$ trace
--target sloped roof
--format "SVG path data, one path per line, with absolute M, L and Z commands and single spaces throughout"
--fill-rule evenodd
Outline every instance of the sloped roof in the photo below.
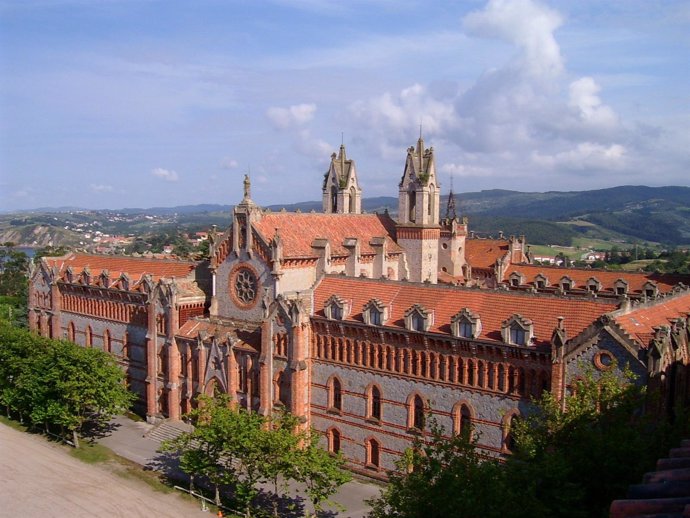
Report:
M 466 239 L 466 249 L 465 253 L 466 261 L 474 268 L 492 268 L 498 259 L 504 257 L 509 251 L 509 241 L 500 239 Z
M 111 282 L 115 280 L 123 273 L 127 273 L 132 281 L 137 281 L 145 274 L 151 274 L 154 281 L 164 278 L 186 278 L 192 273 L 196 266 L 196 262 L 186 261 L 127 257 L 123 256 L 101 255 L 81 254 L 71 253 L 61 257 L 44 257 L 43 261 L 50 267 L 57 267 L 60 274 L 64 273 L 67 268 L 71 266 L 75 274 L 79 274 L 84 268 L 89 267 L 92 276 L 97 276 L 104 270 L 108 270 Z
M 188 339 L 196 339 L 199 333 L 203 333 L 209 336 L 216 336 L 222 340 L 228 334 L 233 338 L 239 341 L 235 345 L 240 348 L 258 351 L 261 343 L 260 328 L 248 330 L 227 323 L 213 322 L 201 319 L 191 319 L 184 323 L 175 335 Z
M 548 278 L 551 285 L 556 284 L 562 277 L 567 276 L 574 280 L 574 288 L 586 289 L 587 281 L 591 278 L 596 278 L 601 284 L 601 291 L 615 292 L 615 282 L 620 279 L 624 279 L 628 284 L 628 294 L 644 294 L 644 284 L 650 281 L 656 284 L 660 293 L 669 293 L 680 281 L 690 285 L 690 276 L 677 274 L 663 274 L 640 272 L 614 271 L 577 268 L 567 268 L 552 266 L 528 265 L 513 265 L 509 266 L 505 274 L 506 279 L 515 271 L 525 276 L 524 283 L 528 285 L 535 285 L 535 279 L 537 275 L 541 274 Z
M 330 243 L 332 256 L 345 256 L 349 253 L 342 243 L 348 238 L 359 238 L 360 254 L 376 253 L 369 243 L 375 237 L 385 237 L 387 242 L 387 253 L 394 253 L 403 251 L 395 241 L 395 221 L 386 214 L 344 214 L 298 213 L 265 213 L 259 221 L 254 223 L 254 227 L 267 243 L 272 240 L 277 228 L 283 247 L 283 253 L 286 258 L 309 257 L 317 257 L 311 246 L 315 239 L 327 239 Z
M 615 322 L 629 335 L 639 343 L 641 347 L 647 347 L 654 335 L 654 327 L 665 325 L 670 325 L 672 321 L 678 318 L 686 318 L 690 311 L 690 292 L 686 292 L 680 295 L 663 299 L 659 301 L 636 308 L 624 314 L 615 317 Z
M 559 317 L 565 317 L 564 325 L 570 338 L 576 336 L 601 315 L 616 310 L 616 302 L 578 298 L 571 298 L 503 291 L 493 291 L 391 281 L 383 281 L 335 276 L 326 276 L 316 288 L 314 296 L 314 311 L 317 316 L 325 316 L 324 305 L 330 296 L 337 295 L 351 304 L 351 311 L 346 320 L 363 322 L 362 307 L 372 299 L 376 298 L 389 308 L 390 314 L 385 326 L 404 328 L 404 313 L 415 304 L 421 304 L 426 310 L 435 312 L 431 332 L 450 334 L 451 317 L 465 307 L 479 315 L 482 323 L 482 331 L 478 339 L 502 341 L 501 324 L 515 314 L 519 314 L 533 322 L 536 345 L 548 344 Z

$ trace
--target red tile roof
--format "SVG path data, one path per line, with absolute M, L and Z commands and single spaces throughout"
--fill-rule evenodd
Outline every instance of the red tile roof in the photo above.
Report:
M 505 240 L 483 239 L 467 239 L 465 253 L 466 261 L 474 268 L 493 268 L 497 260 L 505 256 L 509 253 L 509 241 Z
M 87 266 L 90 270 L 92 276 L 97 276 L 104 270 L 108 270 L 110 282 L 114 281 L 123 273 L 127 273 L 132 281 L 137 281 L 145 274 L 151 274 L 154 281 L 164 278 L 186 278 L 196 268 L 196 263 L 187 261 L 151 259 L 106 255 L 76 254 L 72 253 L 61 257 L 48 257 L 42 258 L 49 267 L 57 267 L 61 275 L 70 265 L 77 276 Z
M 240 341 L 235 345 L 241 348 L 259 351 L 261 341 L 260 328 L 249 330 L 239 328 L 228 323 L 223 323 L 211 322 L 207 320 L 199 320 L 191 319 L 184 323 L 176 334 L 178 336 L 189 339 L 196 339 L 199 333 L 204 333 L 208 336 L 215 336 L 223 340 L 228 333 L 234 338 Z
M 536 275 L 541 274 L 548 278 L 550 285 L 555 285 L 562 277 L 567 276 L 574 280 L 574 289 L 586 289 L 587 281 L 594 276 L 601 284 L 601 290 L 615 292 L 614 285 L 617 280 L 622 279 L 628 282 L 628 293 L 633 294 L 644 294 L 644 284 L 650 281 L 656 284 L 660 293 L 667 293 L 680 282 L 690 285 L 690 275 L 670 274 L 663 274 L 640 272 L 614 271 L 577 268 L 567 268 L 551 266 L 527 265 L 509 265 L 503 280 L 507 280 L 511 273 L 516 272 L 521 273 L 526 278 L 522 281 L 528 285 L 534 285 Z
M 643 347 L 647 347 L 654 334 L 654 327 L 665 325 L 670 325 L 671 321 L 680 317 L 686 318 L 690 311 L 690 292 L 686 292 L 677 296 L 667 298 L 648 305 L 634 309 L 624 314 L 615 317 L 615 322 Z
M 479 315 L 482 325 L 482 332 L 478 338 L 501 341 L 501 324 L 516 313 L 533 321 L 536 345 L 548 343 L 561 315 L 565 319 L 564 324 L 569 337 L 576 336 L 600 316 L 616 309 L 618 305 L 611 301 L 538 295 L 504 291 L 499 292 L 493 291 L 401 282 L 351 278 L 340 276 L 326 276 L 316 288 L 314 296 L 314 313 L 319 316 L 325 316 L 324 305 L 330 296 L 337 295 L 351 304 L 351 311 L 346 320 L 363 322 L 362 308 L 371 299 L 376 298 L 389 307 L 390 315 L 385 325 L 393 327 L 404 327 L 404 313 L 415 304 L 421 304 L 426 310 L 434 312 L 434 322 L 429 331 L 449 334 L 451 317 L 464 308 L 468 308 Z
M 401 248 L 395 242 L 395 221 L 386 214 L 333 214 L 311 213 L 281 213 L 265 213 L 254 226 L 267 243 L 272 240 L 277 228 L 283 245 L 283 253 L 285 257 L 317 257 L 311 246 L 315 239 L 324 238 L 330 242 L 332 256 L 345 256 L 349 254 L 342 242 L 347 238 L 359 238 L 360 254 L 372 254 L 376 251 L 368 244 L 374 237 L 385 237 L 387 242 L 387 253 L 400 252 Z

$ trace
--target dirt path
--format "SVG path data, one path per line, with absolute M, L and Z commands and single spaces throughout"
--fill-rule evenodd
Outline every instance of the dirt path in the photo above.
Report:
M 0 423 L 0 517 L 33 518 L 64 517 L 74 518 L 87 517 L 174 517 L 209 518 L 211 514 L 200 511 L 198 507 L 174 494 L 157 493 L 141 482 L 131 481 L 118 476 L 99 466 L 85 464 L 71 457 L 59 446 L 49 443 L 42 437 L 20 432 Z

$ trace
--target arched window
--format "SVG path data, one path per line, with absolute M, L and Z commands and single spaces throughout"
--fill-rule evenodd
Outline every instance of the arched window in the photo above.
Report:
M 111 352 L 111 338 L 109 330 L 105 329 L 103 336 L 103 350 L 107 352 Z
M 341 434 L 339 430 L 335 428 L 331 428 L 328 433 L 328 446 L 329 452 L 336 454 L 340 451 L 341 441 Z
M 455 435 L 459 435 L 465 433 L 470 433 L 473 426 L 473 411 L 467 402 L 457 402 L 453 409 L 453 430 Z
M 342 386 L 340 380 L 336 377 L 332 377 L 330 381 L 329 392 L 329 410 L 334 411 L 339 413 L 342 412 Z
M 382 402 L 381 391 L 377 385 L 371 385 L 368 396 L 368 417 L 373 420 L 380 421 L 382 413 Z
M 331 188 L 331 211 L 332 213 L 336 213 L 338 212 L 337 205 L 337 189 L 335 185 L 334 184 Z
M 92 345 L 92 331 L 90 326 L 87 326 L 85 332 L 85 346 L 87 347 L 91 347 Z
M 349 202 L 349 213 L 356 213 L 356 191 L 353 185 L 350 189 Z
M 516 444 L 514 433 L 515 427 L 520 419 L 520 414 L 518 410 L 513 410 L 504 415 L 502 424 L 503 432 L 503 453 L 511 453 L 515 450 Z
M 366 461 L 367 467 L 379 469 L 380 465 L 380 446 L 377 440 L 372 438 L 367 441 L 366 449 L 367 451 L 367 459 Z
M 416 193 L 413 189 L 408 192 L 409 222 L 414 223 L 416 220 Z
M 411 412 L 410 421 L 410 428 L 420 431 L 424 430 L 425 420 L 425 411 L 424 402 L 420 395 L 415 395 L 411 403 L 410 414 Z

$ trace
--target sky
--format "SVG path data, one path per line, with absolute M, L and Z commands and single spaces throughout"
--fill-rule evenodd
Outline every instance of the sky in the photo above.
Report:
M 322 176 L 342 142 L 356 165 L 364 197 L 396 196 L 408 147 L 416 144 L 421 129 L 426 145 L 434 147 L 441 189 L 446 193 L 452 180 L 455 193 L 494 189 L 532 191 L 597 189 L 619 185 L 690 185 L 690 1 L 665 0 L 476 0 L 454 1 L 402 0 L 0 0 L 0 210 L 69 206 L 98 209 L 240 202 L 244 173 L 251 174 L 253 201 L 266 205 L 321 199 Z

